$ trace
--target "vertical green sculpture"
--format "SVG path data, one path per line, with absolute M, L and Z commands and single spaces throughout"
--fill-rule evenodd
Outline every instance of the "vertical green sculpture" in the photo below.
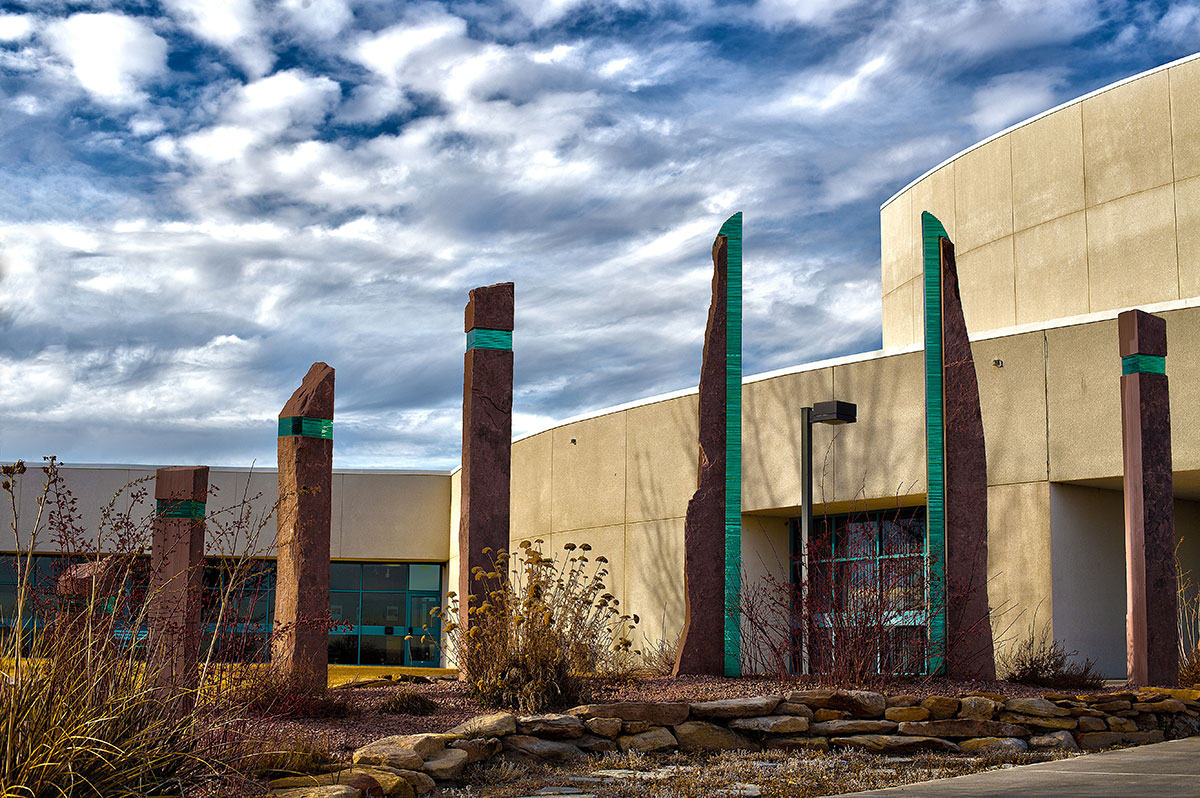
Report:
M 928 632 L 927 674 L 939 674 L 944 666 L 947 638 L 945 606 L 946 589 L 945 566 L 945 507 L 943 358 L 942 323 L 942 291 L 940 239 L 949 238 L 941 222 L 929 212 L 923 212 L 921 217 L 923 246 L 925 382 L 927 474 L 927 550 L 929 562 L 928 595 L 932 610 Z
M 727 676 L 741 676 L 740 596 L 741 576 L 741 432 L 742 352 L 741 339 L 742 317 L 742 212 L 737 212 L 723 224 L 718 235 L 726 237 L 728 273 L 727 304 L 726 395 L 725 577 L 726 589 L 725 640 L 725 672 Z

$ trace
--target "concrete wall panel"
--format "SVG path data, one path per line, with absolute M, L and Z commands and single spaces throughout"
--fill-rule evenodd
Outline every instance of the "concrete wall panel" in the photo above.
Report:
M 1115 319 L 1086 325 L 1047 330 L 1047 380 L 1049 409 L 1048 428 L 1051 481 L 1062 481 L 1122 475 L 1120 395 L 1120 360 L 1117 347 L 1117 323 Z
M 526 438 L 512 447 L 510 494 L 510 538 L 517 539 L 530 536 L 545 536 L 551 534 L 552 443 L 554 434 L 548 431 Z
M 1054 219 L 1017 233 L 1014 239 L 1016 284 L 1015 321 L 1019 325 L 1051 318 L 1085 314 L 1090 310 L 1088 293 L 1081 288 L 1088 285 L 1087 230 L 1085 214 L 1081 211 Z
M 1038 628 L 1053 621 L 1049 482 L 1032 482 L 988 487 L 988 589 L 997 654 L 1001 654 L 1021 636 L 1026 634 L 1036 618 Z
M 954 183 L 956 228 L 951 237 L 955 243 L 957 252 L 965 253 L 1013 233 L 1013 201 L 1010 138 L 1001 137 L 963 155 L 954 163 Z
M 885 296 L 899 286 L 918 276 L 920 271 L 919 257 L 914 248 L 913 226 L 919 224 L 914 218 L 912 210 L 912 196 L 910 192 L 881 210 L 880 216 L 881 232 L 881 241 L 886 243 L 881 250 L 882 290 Z
M 1082 104 L 1086 202 L 1089 207 L 1170 183 L 1172 179 L 1171 115 L 1168 76 L 1166 72 L 1158 72 L 1127 83 L 1085 100 Z
M 1170 88 L 1173 154 L 1174 158 L 1174 179 L 1179 181 L 1200 175 L 1200 136 L 1195 135 L 1200 129 L 1200 105 L 1195 98 L 1200 97 L 1200 59 L 1174 67 L 1168 71 Z
M 973 334 L 979 331 L 1010 326 L 1016 323 L 1015 276 L 1013 238 L 1009 236 L 970 250 L 957 257 L 957 264 L 964 317 L 969 332 Z
M 952 163 L 924 178 L 911 189 L 911 221 L 908 234 L 914 237 L 912 256 L 917 259 L 916 265 L 912 267 L 914 276 L 921 273 L 920 259 L 922 254 L 920 241 L 921 233 L 921 216 L 923 212 L 930 212 L 939 219 L 952 240 L 956 240 L 956 229 L 955 176 L 956 163 Z
M 882 497 L 925 492 L 924 401 L 923 355 L 917 352 L 834 367 L 833 394 L 836 398 L 858 404 L 858 420 L 856 424 L 833 427 L 818 425 L 814 440 L 814 491 L 816 502 L 851 501 L 861 496 Z M 822 442 L 835 435 L 833 454 L 835 476 L 831 491 L 829 481 L 819 479 L 822 455 L 827 445 Z
M 834 398 L 832 368 L 781 376 L 745 385 L 743 389 L 743 511 L 799 505 L 801 498 L 801 407 Z M 817 429 L 814 439 L 814 458 L 820 463 L 824 457 L 830 437 L 826 427 Z M 814 467 L 814 484 L 820 484 L 820 465 Z M 855 401 L 848 397 L 840 397 L 847 401 Z
M 884 348 L 902 347 L 917 343 L 921 338 L 919 320 L 920 316 L 913 311 L 922 291 L 922 281 L 917 277 L 899 286 L 890 293 L 884 295 L 882 302 L 883 342 Z
M 1092 311 L 1115 309 L 1176 299 L 1179 295 L 1175 226 L 1175 203 L 1173 186 L 1168 185 L 1121 198 L 1087 210 L 1089 284 L 1089 301 Z
M 1037 332 L 1010 337 L 974 342 L 972 347 L 979 387 L 987 457 L 987 472 L 989 485 L 1043 480 L 1047 478 L 1046 402 L 1044 335 Z M 1001 360 L 1002 367 L 994 366 L 994 360 Z
M 627 442 L 625 522 L 631 523 L 683 516 L 686 512 L 688 502 L 697 487 L 699 454 L 698 447 L 699 426 L 698 411 L 698 394 L 634 408 L 627 412 L 628 437 Z
M 685 614 L 685 601 L 683 580 L 684 554 L 683 542 L 684 526 L 683 517 L 627 525 L 626 537 L 625 597 L 623 605 L 628 613 L 637 613 L 641 620 L 639 629 L 643 636 L 642 646 L 677 642 L 682 630 Z
M 1175 198 L 1179 291 L 1179 295 L 1184 298 L 1200 296 L 1200 176 L 1179 182 L 1175 186 Z
M 1012 155 L 1013 225 L 1015 230 L 1022 230 L 1085 209 L 1081 105 L 1076 103 L 1013 131 L 1010 135 Z
M 610 526 L 623 523 L 625 519 L 626 463 L 626 416 L 623 412 L 597 417 L 552 430 L 554 471 L 552 489 L 551 530 L 555 532 L 591 527 Z
M 344 559 L 416 560 L 446 562 L 449 556 L 449 540 L 444 531 L 450 526 L 450 481 L 446 476 L 386 475 L 370 478 L 347 473 L 343 481 L 342 524 L 345 530 L 340 555 Z

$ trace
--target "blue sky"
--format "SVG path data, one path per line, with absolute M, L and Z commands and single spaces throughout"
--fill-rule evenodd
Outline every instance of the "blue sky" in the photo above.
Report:
M 1051 106 L 1199 49 L 1200 2 L 853 0 L 420 2 L 333 0 L 170 0 L 129 3 L 2 0 L 0 15 L 0 460 L 56 455 L 70 462 L 274 464 L 276 415 L 313 360 L 337 368 L 335 464 L 346 467 L 449 467 L 459 462 L 463 312 L 469 288 L 508 279 L 517 284 L 515 433 L 527 432 L 580 412 L 696 385 L 707 308 L 712 237 L 731 212 L 745 211 L 745 369 L 747 374 L 880 347 L 879 205 L 913 178 L 968 145 Z

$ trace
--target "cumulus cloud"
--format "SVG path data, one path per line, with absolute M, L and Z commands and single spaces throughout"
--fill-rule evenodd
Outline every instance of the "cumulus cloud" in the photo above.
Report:
M 1120 41 L 1122 25 L 1164 27 L 1112 69 L 1135 71 L 1166 60 L 1168 31 L 1189 31 L 1188 3 L 1157 16 L 1114 13 L 1106 0 L 1035 4 L 1026 0 L 791 3 L 763 0 L 735 18 L 706 0 L 392 4 L 288 0 L 273 5 L 172 0 L 158 19 L 49 4 L 31 21 L 0 21 L 3 90 L 0 249 L 0 458 L 56 453 L 78 460 L 246 462 L 273 452 L 272 418 L 313 360 L 339 369 L 337 462 L 347 466 L 453 466 L 458 458 L 463 308 L 468 288 L 502 280 L 517 282 L 516 429 L 521 433 L 578 413 L 696 384 L 709 294 L 711 238 L 729 213 L 746 213 L 744 345 L 747 374 L 879 346 L 879 204 L 910 179 L 989 132 L 1098 85 L 1097 63 Z M 126 37 L 82 35 L 78 18 L 118 20 Z M 76 49 L 76 41 L 149 45 Z M 100 102 L 80 104 L 81 87 Z
M 165 0 L 165 4 L 175 18 L 190 32 L 201 40 L 224 50 L 253 78 L 260 77 L 268 72 L 275 60 L 274 54 L 264 41 L 262 28 L 254 0 Z
M 34 19 L 32 15 L 24 14 L 0 14 L 0 41 L 14 42 L 19 41 L 29 36 L 34 31 Z
M 167 43 L 142 21 L 118 13 L 104 12 L 76 14 L 48 25 L 44 35 L 53 52 L 70 64 L 74 77 L 86 91 L 101 102 L 117 105 L 131 105 L 140 102 L 145 96 L 139 87 L 143 82 L 161 74 L 166 68 Z

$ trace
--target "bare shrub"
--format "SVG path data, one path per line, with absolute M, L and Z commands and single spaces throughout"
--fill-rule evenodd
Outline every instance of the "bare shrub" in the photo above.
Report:
M 1000 677 L 1007 681 L 1056 689 L 1094 689 L 1103 686 L 1104 679 L 1095 669 L 1095 661 L 1088 659 L 1081 663 L 1070 659 L 1078 655 L 1077 651 L 1067 651 L 1061 641 L 1052 638 L 1048 624 L 1043 624 L 1038 632 L 1035 613 L 1027 636 L 1021 638 L 999 656 Z
M 533 712 L 578 702 L 588 676 L 613 677 L 630 673 L 641 652 L 632 648 L 632 635 L 639 618 L 621 613 L 618 599 L 608 592 L 604 581 L 608 574 L 606 557 L 589 558 L 590 544 L 565 544 L 563 558 L 543 556 L 540 541 L 522 543 L 519 559 L 512 563 L 506 551 L 497 552 L 491 573 L 477 567 L 471 576 L 485 588 L 480 602 L 475 595 L 467 596 L 467 627 L 460 625 L 460 597 L 450 592 L 451 606 L 436 610 L 444 626 L 446 643 L 477 700 L 487 705 Z

